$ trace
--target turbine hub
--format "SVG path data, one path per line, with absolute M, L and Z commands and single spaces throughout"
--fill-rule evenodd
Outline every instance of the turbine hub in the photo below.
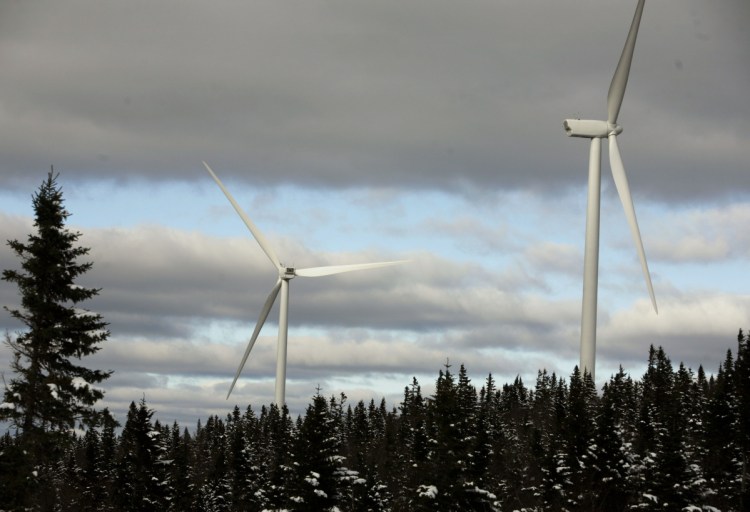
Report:
M 621 126 L 614 123 L 609 123 L 608 121 L 607 126 L 609 131 L 608 136 L 615 135 L 619 135 L 623 130 Z
M 296 272 L 294 267 L 286 267 L 282 265 L 282 266 L 279 267 L 279 275 L 280 279 L 288 281 L 296 276 Z

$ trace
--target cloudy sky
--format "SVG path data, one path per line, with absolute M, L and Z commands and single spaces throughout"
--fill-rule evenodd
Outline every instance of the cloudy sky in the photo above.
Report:
M 2 2 L 0 10 L 0 238 L 24 240 L 32 228 L 31 196 L 54 164 L 70 213 L 69 226 L 81 233 L 95 266 L 79 284 L 103 288 L 99 297 L 86 305 L 110 322 L 112 337 L 89 363 L 116 372 L 106 383 L 106 403 L 122 421 L 127 405 L 144 397 L 162 421 L 192 425 L 211 414 L 225 415 L 234 405 L 259 407 L 273 400 L 277 312 L 273 310 L 229 403 L 224 397 L 276 272 L 200 162 L 208 161 L 286 263 L 300 267 L 410 258 L 408 265 L 324 278 L 292 280 L 287 402 L 300 413 L 318 388 L 327 395 L 345 392 L 351 401 L 386 398 L 394 406 L 414 375 L 428 392 L 441 366 L 464 364 L 477 385 L 491 372 L 501 384 L 519 375 L 531 383 L 541 367 L 568 377 L 578 360 L 588 141 L 564 136 L 564 118 L 605 118 L 607 90 L 633 15 L 635 1 L 428 0 L 175 2 Z M 750 121 L 749 4 L 744 0 L 664 0 L 647 2 L 620 121 L 624 130 L 618 141 L 630 181 L 659 306 L 658 316 L 652 311 L 638 261 L 604 155 L 597 372 L 599 386 L 620 366 L 641 377 L 649 345 L 663 345 L 674 362 L 715 370 L 740 328 L 750 328 L 747 269 L 750 258 Z M 0 304 L 12 307 L 20 301 L 14 285 L 0 281 Z M 1 268 L 15 267 L 16 260 L 4 244 L 0 250 Z M 3 313 L 0 328 L 12 333 L 21 328 Z M 0 348 L 0 364 L 8 379 L 8 349 Z

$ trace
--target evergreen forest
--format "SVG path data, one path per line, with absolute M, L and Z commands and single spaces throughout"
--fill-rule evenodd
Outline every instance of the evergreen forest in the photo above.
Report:
M 7 432 L 0 442 L 0 504 L 25 502 L 17 493 L 33 493 L 33 509 L 95 511 L 259 511 L 263 510 L 348 511 L 416 511 L 420 510 L 553 511 L 687 510 L 730 511 L 748 510 L 747 469 L 750 435 L 750 338 L 740 330 L 736 352 L 728 351 L 717 372 L 707 378 L 702 366 L 696 373 L 681 364 L 676 368 L 661 348 L 650 348 L 646 373 L 637 381 L 621 369 L 598 392 L 588 374 L 582 376 L 576 368 L 568 379 L 541 371 L 530 387 L 520 379 L 499 386 L 490 375 L 479 387 L 471 382 L 463 365 L 456 372 L 448 364 L 438 372 L 434 395 L 424 396 L 416 379 L 404 389 L 403 401 L 392 407 L 383 401 L 349 403 L 346 397 L 313 396 L 304 414 L 294 418 L 274 405 L 231 410 L 226 417 L 212 416 L 189 429 L 179 424 L 161 425 L 144 399 L 131 405 L 123 426 L 107 420 L 103 426 L 59 438 L 58 448 L 32 480 L 17 470 L 25 464 L 14 436 Z

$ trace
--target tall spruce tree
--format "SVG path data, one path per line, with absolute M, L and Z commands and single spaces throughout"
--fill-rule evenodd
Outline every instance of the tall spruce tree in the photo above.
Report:
M 20 268 L 3 270 L 2 279 L 17 286 L 20 295 L 21 308 L 4 308 L 25 326 L 24 330 L 14 335 L 6 334 L 5 341 L 13 355 L 11 366 L 14 376 L 6 380 L 0 419 L 8 421 L 19 436 L 27 460 L 19 462 L 18 471 L 25 472 L 37 471 L 39 489 L 49 488 L 43 477 L 45 464 L 60 449 L 70 430 L 78 424 L 89 426 L 95 425 L 108 415 L 107 410 L 97 411 L 94 406 L 105 394 L 97 385 L 110 376 L 111 372 L 87 368 L 80 363 L 82 359 L 97 352 L 109 335 L 107 324 L 100 315 L 82 308 L 80 304 L 98 295 L 100 290 L 77 285 L 75 280 L 91 269 L 93 263 L 78 261 L 89 253 L 89 248 L 76 246 L 81 233 L 69 231 L 64 225 L 70 213 L 64 208 L 62 191 L 57 182 L 57 176 L 51 170 L 32 199 L 36 232 L 29 235 L 26 243 L 11 239 L 8 244 L 21 261 Z M 28 491 L 26 495 L 40 497 L 40 493 Z
M 89 248 L 75 246 L 81 234 L 67 230 L 64 223 L 70 215 L 64 207 L 62 191 L 57 184 L 57 176 L 51 171 L 33 198 L 36 234 L 29 235 L 27 244 L 12 239 L 8 244 L 21 261 L 21 270 L 3 270 L 2 279 L 17 285 L 21 296 L 21 309 L 4 308 L 28 328 L 14 337 L 7 335 L 6 340 L 13 353 L 12 369 L 16 375 L 6 385 L 3 407 L 0 413 L 17 427 L 25 437 L 40 431 L 67 431 L 79 422 L 89 425 L 97 424 L 103 415 L 92 406 L 105 394 L 96 385 L 110 376 L 111 372 L 90 369 L 77 363 L 84 357 L 96 353 L 109 335 L 107 324 L 100 315 L 81 308 L 79 304 L 96 296 L 100 290 L 78 286 L 74 281 L 93 267 L 91 262 L 80 263 L 78 259 L 88 254 Z

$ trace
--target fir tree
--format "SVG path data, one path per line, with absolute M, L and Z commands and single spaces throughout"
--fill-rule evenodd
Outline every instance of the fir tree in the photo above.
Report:
M 318 393 L 313 397 L 313 402 L 308 408 L 300 426 L 295 452 L 295 467 L 297 478 L 292 498 L 295 510 L 316 511 L 328 510 L 338 504 L 341 492 L 341 476 L 342 458 L 336 424 L 336 401 L 332 397 L 330 406 L 323 396 Z
M 637 408 L 637 402 L 634 383 L 621 366 L 619 370 L 604 386 L 600 403 L 596 428 L 597 461 L 595 477 L 596 500 L 596 509 L 615 512 L 625 510 L 632 497 L 629 493 L 632 476 L 632 469 L 638 459 L 633 446 L 635 431 L 635 419 Z
M 737 338 L 738 342 L 737 357 L 735 365 L 735 386 L 738 405 L 737 416 L 737 427 L 735 436 L 739 450 L 740 481 L 739 500 L 739 510 L 745 510 L 750 507 L 750 349 L 749 345 L 750 336 L 745 336 L 740 329 Z
M 275 403 L 268 407 L 262 406 L 258 424 L 259 434 L 254 442 L 254 451 L 258 454 L 261 474 L 261 478 L 258 484 L 259 489 L 254 495 L 261 509 L 268 509 L 273 510 L 285 508 L 288 504 L 288 490 L 292 488 L 294 477 L 291 448 L 294 442 L 295 437 L 291 420 L 286 406 L 279 408 Z
M 576 367 L 570 381 L 569 392 L 568 413 L 563 436 L 567 439 L 567 453 L 566 462 L 570 472 L 569 476 L 571 484 L 567 498 L 567 502 L 571 510 L 580 509 L 592 509 L 594 505 L 592 501 L 594 497 L 592 490 L 595 482 L 594 476 L 598 467 L 597 448 L 594 441 L 596 426 L 597 395 L 595 386 L 590 373 L 586 371 L 581 375 Z
M 401 450 L 398 441 L 399 420 L 395 407 L 390 413 L 387 409 L 385 398 L 382 398 L 379 406 L 375 406 L 375 401 L 371 400 L 367 413 L 371 434 L 371 439 L 368 449 L 368 459 L 370 463 L 366 469 L 360 471 L 368 486 L 367 495 L 363 503 L 366 510 L 378 511 L 383 510 L 391 510 L 391 504 L 394 498 L 395 492 L 401 489 L 400 483 L 390 489 L 388 484 L 393 481 L 398 473 L 397 469 L 398 465 L 396 453 Z
M 16 436 L 11 436 L 10 432 L 6 431 L 4 435 L 0 438 L 0 502 L 4 508 L 10 509 L 19 508 L 26 501 L 28 485 L 29 475 L 18 469 L 23 467 L 27 458 L 24 454 L 24 450 L 20 445 Z
M 401 414 L 399 423 L 398 440 L 398 448 L 395 455 L 398 462 L 398 469 L 393 476 L 392 487 L 398 486 L 399 495 L 397 502 L 408 500 L 403 494 L 403 489 L 415 489 L 423 483 L 423 476 L 428 467 L 429 443 L 427 428 L 426 404 L 421 393 L 421 388 L 416 377 L 413 377 L 412 384 L 404 389 L 404 398 L 400 408 Z
M 208 512 L 220 512 L 228 509 L 227 499 L 230 492 L 230 484 L 228 480 L 228 463 L 226 437 L 226 427 L 224 423 L 217 415 L 208 418 L 204 427 L 196 435 L 196 460 L 201 462 L 196 469 L 196 499 L 199 505 L 199 509 Z
M 731 508 L 738 502 L 741 491 L 740 479 L 742 475 L 741 456 L 736 440 L 738 417 L 735 371 L 735 365 L 732 352 L 728 350 L 724 361 L 720 366 L 713 384 L 709 384 L 709 398 L 707 402 L 706 427 L 704 433 L 704 442 L 706 443 L 707 457 L 704 464 L 705 474 L 714 498 L 711 504 L 722 510 Z
M 479 489 L 471 475 L 471 458 L 476 437 L 475 425 L 477 406 L 476 390 L 471 386 L 465 367 L 461 365 L 457 381 L 450 371 L 450 365 L 446 364 L 445 371 L 440 371 L 436 386 L 436 392 L 429 402 L 430 406 L 428 415 L 432 448 L 430 452 L 430 467 L 425 484 L 436 488 L 437 492 L 433 500 L 430 493 L 417 489 L 418 497 L 430 497 L 432 505 L 439 509 L 473 510 L 487 501 L 487 495 Z
M 691 369 L 687 368 L 681 363 L 674 379 L 674 391 L 677 408 L 671 428 L 672 432 L 673 443 L 679 443 L 675 457 L 678 464 L 678 469 L 682 476 L 676 490 L 679 494 L 680 499 L 684 499 L 689 506 L 702 506 L 707 489 L 702 464 L 705 457 L 705 446 L 703 442 L 703 420 L 705 404 L 705 398 L 702 388 Z M 705 374 L 701 379 L 705 382 Z
M 145 398 L 140 401 L 138 406 L 131 402 L 118 450 L 117 479 L 114 499 L 118 510 L 147 511 L 165 510 L 168 496 L 166 492 L 165 443 L 161 438 L 163 433 L 151 422 L 154 411 L 146 406 Z
M 113 500 L 116 476 L 117 438 L 115 429 L 121 425 L 108 413 L 105 417 L 101 433 L 100 465 L 101 477 L 99 484 L 102 488 L 103 504 L 111 504 Z M 101 510 L 112 510 L 112 508 L 103 505 Z
M 479 394 L 477 422 L 477 436 L 473 458 L 473 463 L 477 469 L 483 468 L 481 479 L 482 489 L 489 491 L 487 497 L 495 505 L 500 503 L 496 501 L 499 492 L 503 487 L 503 481 L 501 470 L 504 466 L 501 456 L 502 439 L 501 424 L 498 404 L 499 396 L 493 376 L 489 374 Z
M 2 279 L 18 286 L 21 302 L 21 308 L 4 308 L 25 326 L 25 330 L 13 336 L 6 335 L 6 342 L 13 354 L 11 365 L 14 375 L 6 384 L 0 415 L 0 419 L 10 421 L 20 434 L 23 448 L 30 457 L 26 469 L 17 468 L 28 476 L 32 470 L 44 472 L 45 462 L 56 455 L 58 450 L 65 446 L 68 431 L 77 425 L 94 426 L 101 422 L 106 412 L 97 411 L 94 406 L 105 394 L 97 385 L 110 376 L 111 372 L 90 369 L 80 364 L 80 360 L 97 352 L 110 334 L 101 316 L 81 308 L 81 304 L 97 295 L 100 290 L 77 285 L 76 280 L 92 268 L 92 263 L 78 261 L 89 253 L 89 248 L 76 246 L 80 233 L 70 231 L 64 226 L 69 214 L 64 207 L 62 190 L 57 184 L 57 176 L 51 171 L 32 199 L 36 232 L 28 236 L 27 244 L 13 239 L 7 243 L 21 261 L 20 269 L 3 270 Z M 26 495 L 39 498 L 49 486 L 43 485 L 39 493 L 28 491 Z
M 530 393 L 519 376 L 512 383 L 504 385 L 497 403 L 500 415 L 500 437 L 498 451 L 498 456 L 501 462 L 500 472 L 502 481 L 500 492 L 494 494 L 503 495 L 504 507 L 512 509 L 530 509 L 541 504 L 540 483 L 538 476 L 538 467 L 531 452 L 533 433 L 530 421 Z
M 346 416 L 346 437 L 350 463 L 354 469 L 361 471 L 367 468 L 370 462 L 369 457 L 373 435 L 367 410 L 364 401 L 360 400 L 353 410 L 349 405 Z M 374 401 L 371 404 L 374 409 Z
M 689 392 L 692 375 L 683 367 L 683 375 L 675 374 L 671 363 L 661 346 L 656 350 L 651 347 L 649 357 L 649 365 L 643 380 L 641 414 L 641 432 L 640 441 L 642 460 L 642 485 L 639 501 L 641 508 L 654 510 L 673 509 L 681 510 L 691 503 L 690 489 L 692 485 L 686 453 L 686 427 L 690 415 L 685 403 L 686 398 L 680 395 L 677 378 L 681 378 L 685 393 Z
M 167 500 L 169 504 L 167 510 L 175 512 L 189 510 L 194 501 L 193 487 L 191 482 L 192 472 L 194 462 L 191 457 L 191 450 L 192 440 L 187 428 L 182 433 L 177 422 L 175 421 L 169 434 L 166 457 L 170 462 L 167 472 Z
M 82 446 L 78 450 L 82 464 L 80 477 L 81 487 L 81 501 L 77 509 L 83 511 L 95 511 L 102 510 L 101 504 L 104 502 L 106 497 L 105 492 L 106 486 L 101 484 L 105 476 L 103 464 L 101 436 L 97 429 L 89 429 L 86 432 L 82 441 Z

